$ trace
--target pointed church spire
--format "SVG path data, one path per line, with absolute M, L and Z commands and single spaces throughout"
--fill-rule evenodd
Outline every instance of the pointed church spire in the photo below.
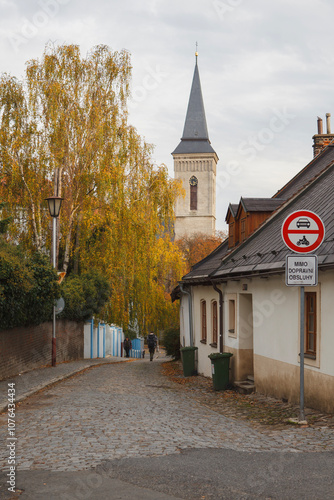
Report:
M 180 144 L 177 147 L 172 154 L 206 153 L 212 153 L 214 151 L 210 144 L 208 133 L 203 100 L 197 60 L 198 59 L 197 44 L 196 42 L 196 54 L 195 52 L 196 61 L 192 84 L 187 111 L 184 128 Z

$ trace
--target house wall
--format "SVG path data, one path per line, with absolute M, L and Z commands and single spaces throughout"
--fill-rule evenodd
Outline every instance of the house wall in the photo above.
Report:
M 15 328 L 8 330 L 0 331 L 0 380 L 2 380 L 20 373 L 47 365 L 51 365 L 52 343 L 52 321 L 36 326 L 21 328 Z M 57 320 L 56 340 L 57 344 L 57 362 L 71 361 L 83 358 L 84 342 L 84 324 L 61 320 Z
M 233 353 L 230 362 L 231 371 L 230 380 L 241 380 L 253 372 L 257 392 L 299 403 L 300 305 L 300 287 L 286 287 L 284 275 L 265 279 L 248 279 L 221 284 L 224 294 L 224 351 Z M 305 287 L 305 291 L 317 291 L 317 355 L 315 360 L 305 358 L 305 405 L 329 412 L 334 411 L 334 363 L 333 359 L 334 345 L 333 325 L 334 319 L 333 297 L 334 293 L 334 271 L 319 272 L 319 283 L 317 287 Z M 218 295 L 210 286 L 193 286 L 193 299 L 194 343 L 198 348 L 198 373 L 211 377 L 211 363 L 208 355 L 220 349 L 210 347 L 211 323 L 211 308 L 207 306 L 207 322 L 208 340 L 206 344 L 201 343 L 201 325 L 200 302 L 206 299 L 208 306 L 213 299 L 219 301 Z M 235 300 L 235 332 L 229 331 L 230 322 L 229 315 L 229 300 Z
M 253 373 L 253 335 L 252 322 L 247 321 L 252 318 L 252 298 L 251 294 L 240 293 L 241 289 L 239 282 L 225 286 L 219 285 L 224 293 L 223 316 L 224 342 L 223 351 L 232 353 L 233 355 L 230 359 L 230 380 L 240 380 Z M 208 377 L 211 377 L 211 362 L 208 357 L 210 353 L 219 352 L 219 342 L 216 348 L 210 346 L 212 339 L 212 315 L 211 304 L 214 299 L 219 305 L 219 294 L 210 286 L 199 286 L 197 287 L 192 287 L 193 299 L 193 317 L 194 345 L 198 347 L 198 372 Z M 207 344 L 201 343 L 201 313 L 200 304 L 203 299 L 207 304 Z M 235 332 L 229 332 L 229 300 L 235 300 Z M 181 325 L 181 339 L 183 329 Z M 218 319 L 218 332 L 219 330 L 219 317 Z
M 180 342 L 182 347 L 190 346 L 190 341 L 189 322 L 190 318 L 189 313 L 189 298 L 187 294 L 182 294 L 180 300 Z
M 212 318 L 211 301 L 216 300 L 219 304 L 219 294 L 210 286 L 203 287 L 202 285 L 198 287 L 192 287 L 193 299 L 193 323 L 194 345 L 198 347 L 198 372 L 208 377 L 212 377 L 211 370 L 211 362 L 208 355 L 214 352 L 219 352 L 219 345 L 215 348 L 210 346 L 212 339 Z M 201 300 L 206 300 L 207 306 L 206 310 L 207 312 L 207 343 L 203 344 L 201 341 L 201 310 L 200 306 Z M 218 320 L 218 330 L 219 328 L 219 318 Z
M 258 317 L 258 325 L 254 326 L 256 330 L 254 354 L 254 372 L 256 389 L 260 392 L 273 395 L 279 398 L 286 398 L 290 401 L 299 402 L 299 384 L 300 320 L 300 287 L 287 287 L 281 280 L 268 280 L 266 286 L 254 282 L 253 289 L 262 310 L 262 316 Z M 305 404 L 326 411 L 334 411 L 334 364 L 333 360 L 334 344 L 333 328 L 334 316 L 332 301 L 334 290 L 334 274 L 331 270 L 319 273 L 319 283 L 317 287 L 305 287 L 305 291 L 317 291 L 317 356 L 315 360 L 305 358 L 304 376 L 305 380 Z
M 334 310 L 333 306 L 334 288 L 334 271 L 319 272 L 319 282 L 321 282 L 321 322 L 320 326 L 321 330 L 319 339 L 321 348 L 320 355 L 320 364 L 321 372 L 334 377 L 334 334 L 333 330 L 334 320 Z M 334 390 L 332 390 L 332 397 L 333 399 Z

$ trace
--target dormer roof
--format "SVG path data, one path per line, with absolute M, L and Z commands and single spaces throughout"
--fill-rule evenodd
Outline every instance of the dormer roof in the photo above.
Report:
M 225 219 L 228 224 L 228 222 L 230 218 L 231 215 L 234 218 L 236 218 L 237 213 L 239 205 L 240 204 L 234 204 L 230 203 L 228 207 L 227 214 L 226 212 L 226 217 Z
M 239 206 L 241 205 L 245 212 L 271 212 L 277 209 L 277 208 L 285 201 L 279 198 L 247 198 L 241 197 Z

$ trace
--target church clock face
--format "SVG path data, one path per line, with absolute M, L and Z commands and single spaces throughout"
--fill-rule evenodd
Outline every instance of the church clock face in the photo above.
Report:
M 192 176 L 189 180 L 189 184 L 192 186 L 196 186 L 198 183 L 198 179 L 194 176 Z

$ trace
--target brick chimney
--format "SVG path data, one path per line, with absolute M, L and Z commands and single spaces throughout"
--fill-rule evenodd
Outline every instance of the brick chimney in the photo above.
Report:
M 331 114 L 326 112 L 326 134 L 323 133 L 323 121 L 319 116 L 317 119 L 317 134 L 313 136 L 313 141 L 314 157 L 316 157 L 324 148 L 328 146 L 328 144 L 334 140 L 334 134 L 331 133 L 331 129 L 330 120 Z

